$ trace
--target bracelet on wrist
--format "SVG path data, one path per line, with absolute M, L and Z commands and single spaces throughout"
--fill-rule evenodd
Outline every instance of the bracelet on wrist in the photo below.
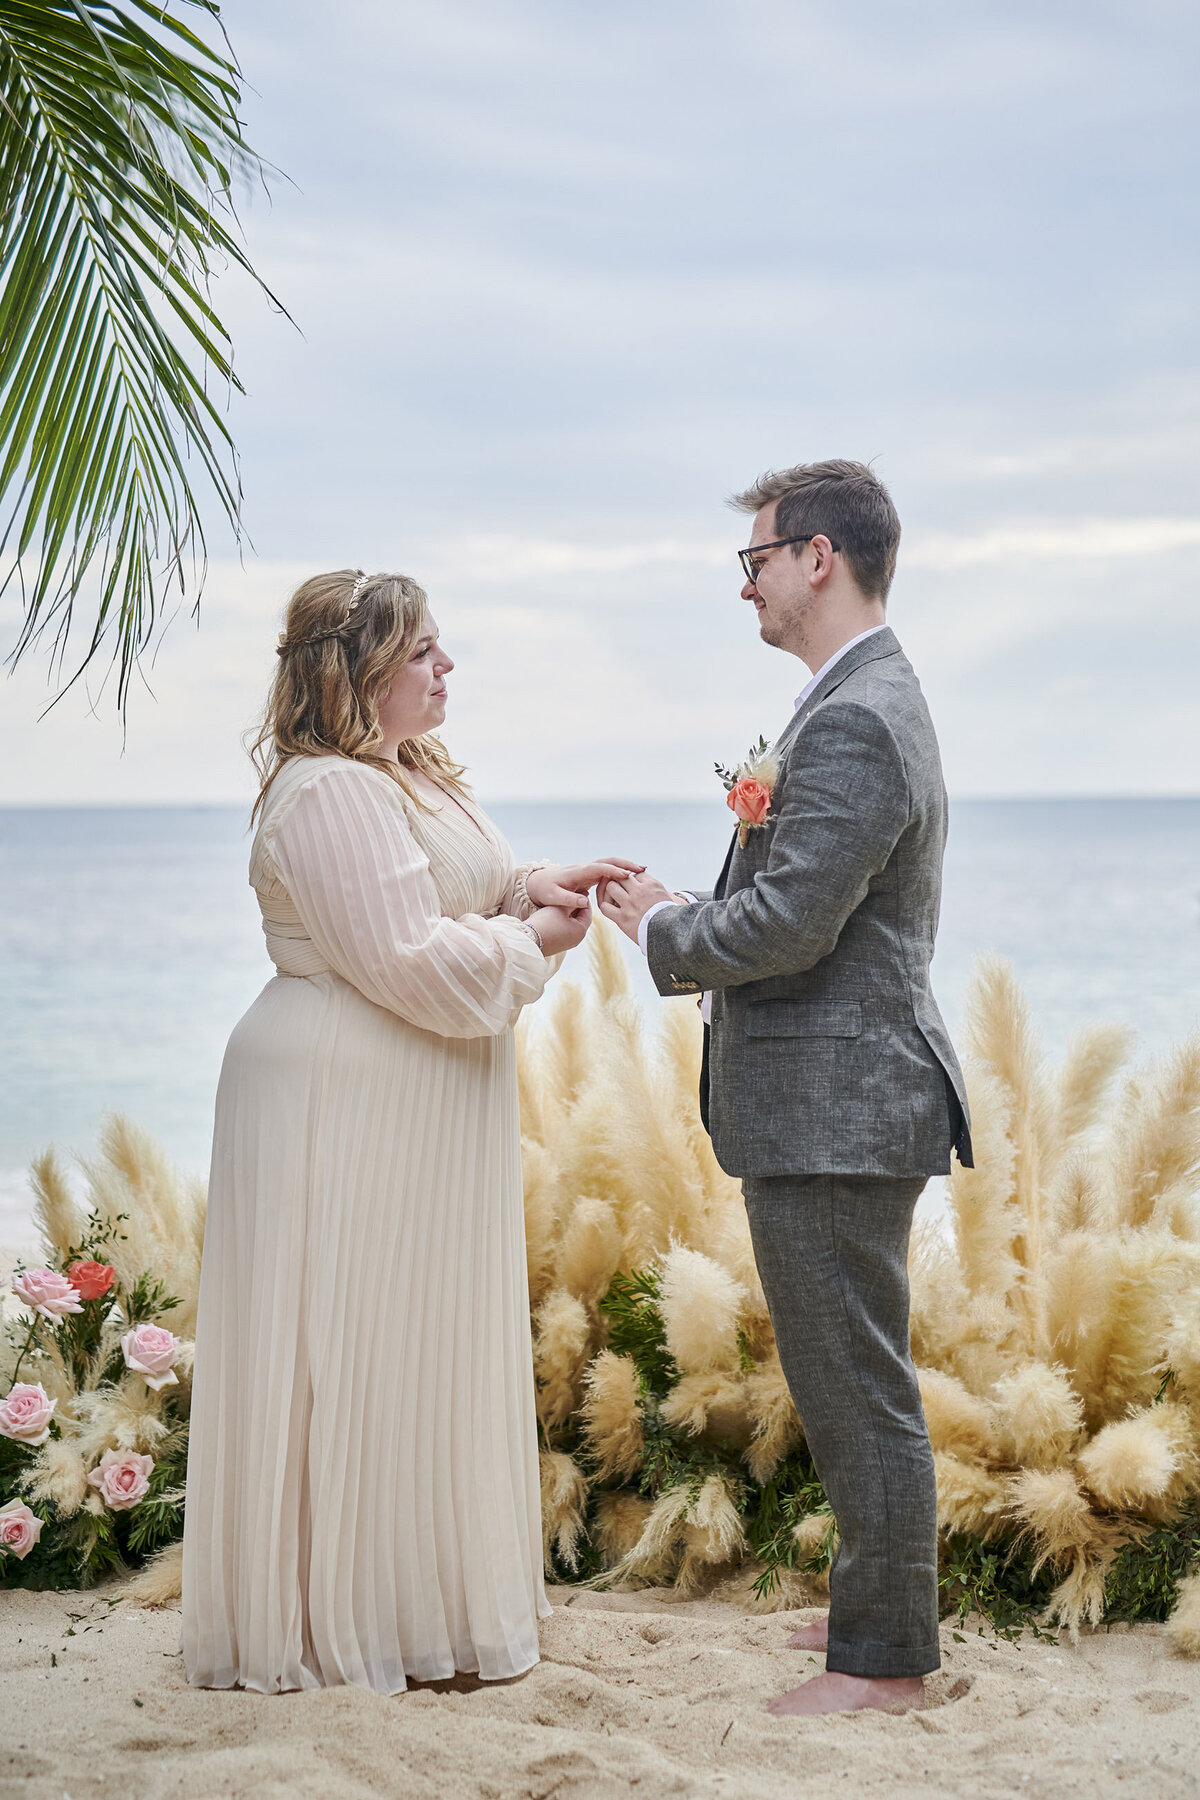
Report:
M 530 921 L 520 921 L 521 927 L 535 942 L 539 951 L 545 956 L 543 941 L 540 932 Z

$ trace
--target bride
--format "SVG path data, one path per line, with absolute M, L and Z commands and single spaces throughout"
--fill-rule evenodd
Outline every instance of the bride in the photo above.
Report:
M 513 1023 L 590 925 L 589 888 L 637 866 L 616 858 L 575 867 L 518 866 L 439 740 L 451 668 L 422 589 L 406 576 L 340 571 L 308 579 L 292 597 L 256 756 L 262 777 L 250 870 L 276 975 L 233 1031 L 219 1083 L 196 1347 L 184 1541 L 183 1650 L 190 1683 L 270 1692 L 349 1683 L 388 1693 L 463 1669 L 495 1680 L 520 1674 L 538 1660 L 537 1618 L 546 1615 L 524 1246 Z

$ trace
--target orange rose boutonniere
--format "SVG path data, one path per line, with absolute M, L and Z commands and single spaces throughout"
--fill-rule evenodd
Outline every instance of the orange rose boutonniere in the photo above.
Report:
M 715 763 L 716 771 L 727 790 L 727 804 L 739 821 L 738 834 L 740 847 L 745 847 L 749 831 L 764 826 L 770 818 L 774 784 L 778 776 L 778 759 L 761 736 L 758 745 L 751 748 L 745 761 L 732 772 Z

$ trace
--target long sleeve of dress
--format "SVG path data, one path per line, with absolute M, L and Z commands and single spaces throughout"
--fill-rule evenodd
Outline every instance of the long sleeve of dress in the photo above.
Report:
M 544 860 L 516 866 L 501 905 L 503 912 L 522 921 L 528 919 L 538 907 L 530 898 L 527 889 L 527 878 L 535 870 L 547 866 Z
M 331 967 L 372 1001 L 419 1027 L 448 1038 L 496 1036 L 515 1022 L 522 1008 L 538 998 L 552 969 L 531 937 L 510 917 L 443 917 L 429 865 L 408 824 L 399 792 L 392 793 L 386 776 L 348 764 L 328 768 L 307 781 L 284 811 L 270 841 L 269 855 L 314 944 Z

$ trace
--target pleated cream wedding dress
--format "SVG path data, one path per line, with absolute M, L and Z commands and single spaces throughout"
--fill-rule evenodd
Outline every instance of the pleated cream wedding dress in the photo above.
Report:
M 554 968 L 511 914 L 529 910 L 510 848 L 474 805 L 423 813 L 382 773 L 338 756 L 289 760 L 271 787 L 250 860 L 276 974 L 232 1033 L 219 1084 L 196 1346 L 184 1539 L 183 1652 L 190 1683 L 268 1692 L 349 1683 L 386 1693 L 461 1670 L 500 1680 L 537 1662 L 537 1619 L 549 1612 L 542 1583 L 539 1485 L 526 1278 L 513 1024 Z

